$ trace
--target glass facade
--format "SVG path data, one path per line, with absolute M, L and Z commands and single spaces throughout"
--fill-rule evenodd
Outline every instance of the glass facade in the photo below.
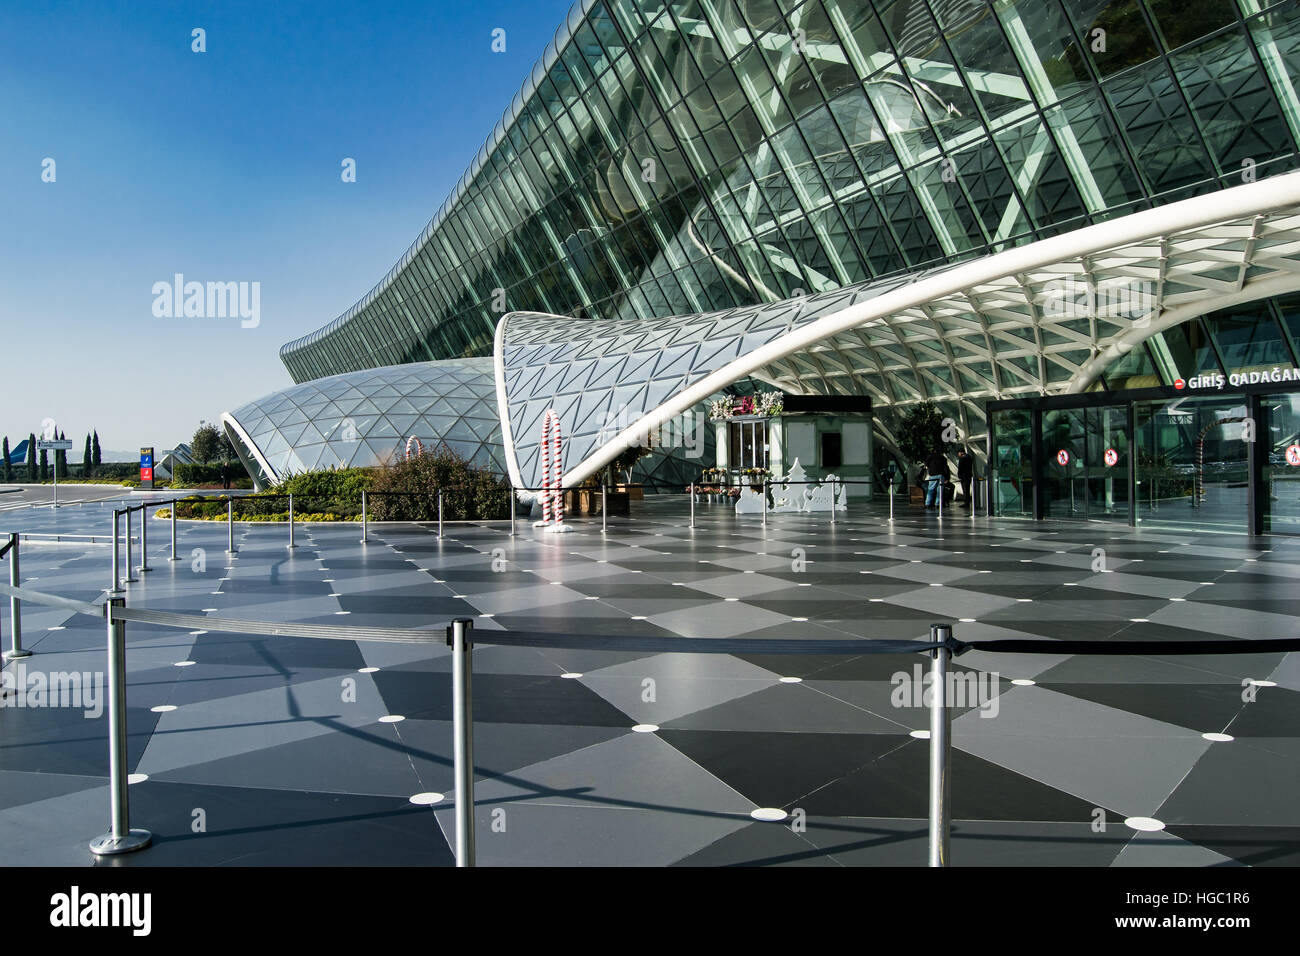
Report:
M 615 320 L 701 313 L 772 302 L 950 263 L 1297 166 L 1300 17 L 1294 4 L 1251 0 L 646 0 L 583 0 L 451 198 L 384 281 L 335 322 L 281 349 L 295 382 L 377 366 L 491 353 L 496 323 L 505 312 L 526 311 Z M 1208 330 L 1227 351 L 1210 352 L 1206 326 L 1163 332 L 1109 372 L 1102 388 L 1155 384 L 1205 361 L 1238 367 L 1279 362 L 1293 351 L 1295 307 L 1270 301 Z M 921 378 L 914 365 L 882 380 L 877 406 L 958 396 L 1017 371 L 1014 355 L 990 370 L 987 356 L 959 356 L 953 371 Z M 1062 371 L 1027 357 L 1025 373 L 1047 379 Z M 936 315 L 939 334 L 969 331 Z M 1246 327 L 1266 309 L 1262 338 Z M 1063 340 L 1057 353 L 1077 362 Z

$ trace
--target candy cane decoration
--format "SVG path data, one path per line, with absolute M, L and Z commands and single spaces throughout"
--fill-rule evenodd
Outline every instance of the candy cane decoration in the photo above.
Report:
M 562 458 L 562 438 L 559 418 L 554 409 L 548 409 L 544 417 L 541 442 L 542 456 L 543 513 L 542 524 L 546 526 L 552 525 L 552 517 L 557 528 L 563 525 Z
M 423 449 L 422 444 L 417 436 L 413 435 L 407 438 L 406 447 L 406 459 L 409 460 L 412 456 L 411 450 L 413 443 L 417 450 L 416 455 L 418 456 L 423 454 Z

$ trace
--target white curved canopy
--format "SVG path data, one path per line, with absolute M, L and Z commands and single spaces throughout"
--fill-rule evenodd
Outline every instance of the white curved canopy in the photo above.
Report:
M 1165 328 L 1214 309 L 1300 289 L 1300 171 L 1168 204 L 952 266 L 754 307 L 643 320 L 606 321 L 528 313 L 509 313 L 498 325 L 495 344 L 497 392 L 508 470 L 517 485 L 538 485 L 540 419 L 549 406 L 559 411 L 567 442 L 565 484 L 577 483 L 608 464 L 619 452 L 727 386 L 749 375 L 789 392 L 867 394 L 878 407 L 942 398 L 960 400 L 967 438 L 979 440 L 983 414 L 973 400 L 1082 391 L 1124 352 Z

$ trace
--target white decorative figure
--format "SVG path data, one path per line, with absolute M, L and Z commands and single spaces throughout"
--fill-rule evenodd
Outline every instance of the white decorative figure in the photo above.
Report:
M 761 486 L 757 489 L 751 486 L 750 477 L 741 475 L 741 490 L 735 506 L 735 514 L 760 514 L 764 512 L 764 502 L 765 490 Z
M 785 513 L 805 512 L 807 510 L 806 497 L 808 486 L 802 483 L 806 478 L 806 473 L 796 457 L 792 464 L 788 475 L 778 481 L 773 487 L 774 503 L 774 511 Z

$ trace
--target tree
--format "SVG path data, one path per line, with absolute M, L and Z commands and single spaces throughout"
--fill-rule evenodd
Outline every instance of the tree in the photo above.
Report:
M 49 476 L 48 449 L 41 449 L 39 453 L 39 481 L 44 482 L 48 480 Z
M 100 441 L 99 441 L 97 430 L 93 432 L 92 449 L 92 466 L 97 467 L 102 464 Z
M 947 443 L 942 440 L 943 426 L 943 416 L 937 405 L 931 401 L 924 401 L 907 407 L 900 415 L 896 441 L 909 469 L 908 480 L 914 480 L 917 465 L 924 462 L 934 450 L 946 451 Z
M 55 472 L 57 477 L 65 480 L 68 476 L 67 450 L 57 450 L 55 457 Z M 59 432 L 59 440 L 66 440 L 66 432 Z
M 3 440 L 3 460 L 2 469 L 3 481 L 7 483 L 13 481 L 12 468 L 10 460 L 10 447 L 8 438 L 6 435 Z
M 34 433 L 29 434 L 26 464 L 26 478 L 29 483 L 34 483 L 37 479 L 37 463 L 36 440 Z
M 86 437 L 83 455 L 83 478 L 89 478 L 92 468 L 92 441 L 89 432 Z
M 221 454 L 224 461 L 233 462 L 237 457 L 236 451 L 228 436 L 223 431 L 221 437 Z
M 195 432 L 191 441 L 191 450 L 194 456 L 200 463 L 207 464 L 218 458 L 221 454 L 221 437 L 216 427 L 205 422 L 201 422 L 200 426 Z

